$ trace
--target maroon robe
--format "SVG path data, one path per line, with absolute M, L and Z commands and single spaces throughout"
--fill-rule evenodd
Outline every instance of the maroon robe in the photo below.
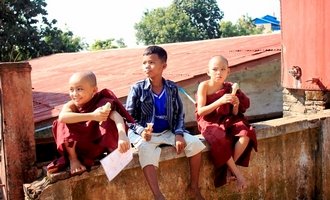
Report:
M 118 131 L 115 122 L 109 118 L 100 124 L 98 121 L 88 121 L 69 124 L 64 123 L 54 120 L 52 129 L 57 148 L 62 157 L 54 161 L 47 166 L 48 169 L 55 169 L 55 171 L 59 171 L 68 166 L 68 159 L 66 158 L 66 154 L 63 147 L 64 143 L 68 143 L 72 145 L 76 140 L 76 151 L 79 158 L 86 167 L 89 167 L 93 165 L 95 160 L 105 152 L 112 151 L 117 148 L 118 142 Z M 114 94 L 113 92 L 107 89 L 103 89 L 95 94 L 93 98 L 78 111 L 81 113 L 87 113 L 92 112 L 99 107 L 103 106 L 107 102 L 111 102 L 111 110 L 116 110 L 124 119 L 124 121 L 132 123 L 134 120 L 129 114 Z
M 239 89 L 236 94 L 240 101 L 238 114 L 233 116 L 232 111 L 233 107 L 230 103 L 222 105 L 211 113 L 202 117 L 198 115 L 196 109 L 196 117 L 198 124 L 198 128 L 210 146 L 210 150 L 211 158 L 215 168 L 215 178 L 214 182 L 215 188 L 226 184 L 227 168 L 226 162 L 228 161 L 230 157 L 234 155 L 234 147 L 240 136 L 249 136 L 250 141 L 246 149 L 235 164 L 247 167 L 249 165 L 250 155 L 252 148 L 257 152 L 257 143 L 256 134 L 254 128 L 250 126 L 247 120 L 244 116 L 243 113 L 249 108 L 250 104 L 249 98 Z M 224 82 L 224 87 L 213 94 L 207 96 L 206 105 L 208 105 L 215 101 L 227 93 L 231 93 L 231 89 L 232 83 L 228 82 Z

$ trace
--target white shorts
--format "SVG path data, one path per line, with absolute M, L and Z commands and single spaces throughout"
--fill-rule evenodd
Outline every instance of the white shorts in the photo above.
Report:
M 138 150 L 139 159 L 141 167 L 143 168 L 148 165 L 153 165 L 157 167 L 158 167 L 161 150 L 160 145 L 165 144 L 170 145 L 175 147 L 175 134 L 173 133 L 169 130 L 168 130 L 161 133 L 152 133 L 152 136 L 150 141 L 146 141 L 142 139 L 137 142 L 138 143 L 133 144 Z M 186 147 L 184 148 L 184 152 L 187 157 L 190 157 L 195 155 L 200 152 L 206 147 L 199 139 L 199 138 L 188 133 L 184 133 L 184 137 L 183 137 L 186 143 Z

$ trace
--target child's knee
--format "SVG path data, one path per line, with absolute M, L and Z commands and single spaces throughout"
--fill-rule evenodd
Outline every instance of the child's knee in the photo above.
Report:
M 187 157 L 189 157 L 197 154 L 198 153 L 199 153 L 207 147 L 197 138 L 196 139 L 198 140 L 194 140 L 187 142 L 187 146 L 185 148 L 185 153 Z

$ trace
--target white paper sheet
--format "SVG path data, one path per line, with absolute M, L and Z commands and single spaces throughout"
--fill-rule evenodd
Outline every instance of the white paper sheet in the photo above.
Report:
M 107 156 L 100 160 L 102 166 L 106 174 L 109 181 L 110 181 L 118 175 L 133 158 L 133 156 L 132 149 L 130 149 L 126 152 L 125 153 L 121 153 L 116 149 L 108 155 Z

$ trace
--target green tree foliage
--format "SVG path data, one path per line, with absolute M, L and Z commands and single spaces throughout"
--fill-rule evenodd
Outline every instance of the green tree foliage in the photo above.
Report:
M 44 28 L 41 28 L 41 30 L 42 36 L 41 41 L 45 43 L 45 44 L 41 46 L 40 52 L 42 52 L 42 55 L 48 55 L 56 53 L 72 52 L 76 52 L 85 48 L 87 48 L 88 45 L 82 42 L 82 40 L 80 37 L 74 36 L 73 32 L 69 30 L 64 31 L 56 27 L 52 27 L 48 25 Z M 56 25 L 56 20 L 53 20 L 52 24 Z
M 125 43 L 123 38 L 119 38 L 121 39 L 116 40 L 116 42 L 119 48 L 126 48 L 127 46 Z
M 220 25 L 220 29 L 222 34 L 221 37 L 226 38 L 224 37 L 228 37 L 237 36 L 238 35 L 237 30 L 236 24 L 235 26 L 231 21 L 221 21 Z
M 191 41 L 196 39 L 198 34 L 198 30 L 193 25 L 189 19 L 189 16 L 181 10 L 174 6 L 173 5 L 167 8 L 158 8 L 151 11 L 146 11 L 142 19 L 139 23 L 135 24 L 135 28 L 137 31 L 136 37 L 138 42 L 142 42 L 146 45 L 155 44 L 171 43 L 178 42 Z
M 53 26 L 56 24 L 56 20 L 49 22 L 46 17 L 47 13 L 45 9 L 46 5 L 45 0 L 0 0 L 0 61 L 4 62 L 7 61 L 19 61 L 59 52 L 69 52 L 78 51 L 83 48 L 80 38 L 74 37 L 71 31 L 67 31 L 64 32 Z
M 158 44 L 191 41 L 216 38 L 220 37 L 219 23 L 223 16 L 223 14 L 218 7 L 216 1 L 212 0 L 175 0 L 171 6 L 163 8 L 158 8 L 150 11 L 146 11 L 140 22 L 136 23 L 135 28 L 137 31 L 136 37 L 138 42 L 142 42 L 146 45 L 153 44 Z
M 221 37 L 225 38 L 226 37 L 230 37 L 248 35 L 252 35 L 259 34 L 263 33 L 264 28 L 262 27 L 258 27 L 253 23 L 252 18 L 246 15 L 242 15 L 244 16 L 240 17 L 236 23 L 236 24 L 231 23 L 233 22 L 227 21 L 221 21 L 220 26 L 220 30 L 222 33 Z
M 119 38 L 121 39 L 115 41 L 115 39 L 111 38 L 112 39 L 102 40 L 97 40 L 91 45 L 90 50 L 94 51 L 99 50 L 113 49 L 118 48 L 123 48 L 127 47 L 122 38 Z
M 199 33 L 199 40 L 208 39 L 219 38 L 221 35 L 219 24 L 223 16 L 223 12 L 219 8 L 216 0 L 174 0 L 174 4 L 186 13 L 189 17 L 194 26 L 198 29 Z

